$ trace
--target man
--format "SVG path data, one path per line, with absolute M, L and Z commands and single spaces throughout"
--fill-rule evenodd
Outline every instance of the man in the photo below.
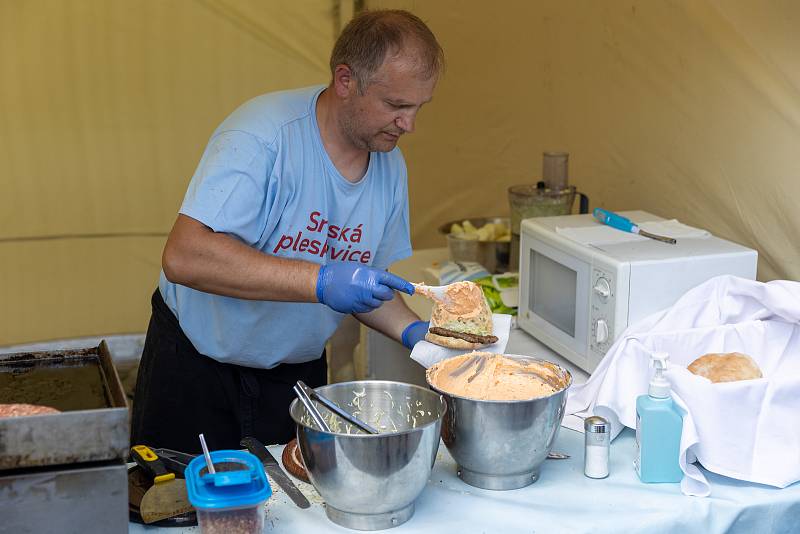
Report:
M 331 59 L 332 82 L 327 86 L 261 95 L 240 107 L 215 130 L 191 182 L 164 249 L 159 287 L 152 297 L 153 310 L 140 367 L 133 406 L 132 441 L 190 452 L 199 451 L 198 434 L 204 432 L 211 448 L 237 448 L 241 437 L 251 434 L 266 443 L 287 442 L 294 433 L 288 411 L 293 385 L 299 378 L 314 388 L 327 382 L 324 345 L 345 314 L 354 314 L 359 321 L 412 348 L 428 329 L 394 292 L 414 293 L 410 283 L 385 271 L 394 262 L 410 255 L 406 167 L 396 143 L 402 134 L 413 132 L 417 111 L 430 100 L 443 64 L 443 51 L 424 22 L 405 11 L 376 11 L 359 14 L 346 26 L 334 47 Z

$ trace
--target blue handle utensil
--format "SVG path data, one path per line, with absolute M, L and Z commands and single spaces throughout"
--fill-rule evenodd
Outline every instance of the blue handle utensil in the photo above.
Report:
M 637 225 L 630 220 L 616 213 L 596 207 L 593 211 L 593 215 L 596 220 L 613 228 L 623 231 L 640 235 L 669 244 L 676 244 L 676 239 L 649 233 L 643 230 Z

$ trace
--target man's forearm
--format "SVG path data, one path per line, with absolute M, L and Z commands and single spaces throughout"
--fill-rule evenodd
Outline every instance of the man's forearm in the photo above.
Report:
M 394 298 L 371 312 L 362 314 L 354 314 L 357 319 L 368 327 L 372 328 L 401 343 L 401 336 L 405 327 L 411 323 L 420 319 L 405 303 L 401 295 L 396 294 Z
M 271 256 L 254 249 L 228 235 L 215 232 L 198 221 L 184 215 L 179 215 L 167 241 L 162 258 L 162 264 L 166 277 L 172 282 L 210 293 L 244 299 L 305 302 L 316 302 L 316 281 L 320 266 L 314 263 Z

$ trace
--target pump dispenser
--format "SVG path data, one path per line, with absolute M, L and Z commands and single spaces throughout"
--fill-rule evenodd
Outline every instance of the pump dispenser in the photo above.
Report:
M 669 382 L 664 375 L 668 367 L 668 353 L 653 353 L 649 364 L 656 369 L 649 383 L 648 395 L 638 396 L 636 403 L 636 453 L 634 463 L 637 473 L 642 481 L 648 483 L 671 482 L 680 482 L 684 474 L 679 465 L 680 444 L 683 417 L 681 411 L 671 398 L 671 388 Z
M 671 388 L 669 383 L 666 379 L 663 374 L 667 368 L 668 354 L 664 353 L 656 353 L 651 356 L 651 367 L 655 367 L 655 372 L 650 382 L 648 394 L 652 397 L 661 399 L 670 397 Z

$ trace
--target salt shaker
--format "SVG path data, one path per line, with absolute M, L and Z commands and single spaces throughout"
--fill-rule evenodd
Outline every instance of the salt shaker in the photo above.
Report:
M 584 470 L 585 476 L 592 478 L 604 478 L 608 476 L 609 452 L 610 441 L 609 424 L 607 420 L 598 416 L 590 416 L 584 420 L 585 440 Z

